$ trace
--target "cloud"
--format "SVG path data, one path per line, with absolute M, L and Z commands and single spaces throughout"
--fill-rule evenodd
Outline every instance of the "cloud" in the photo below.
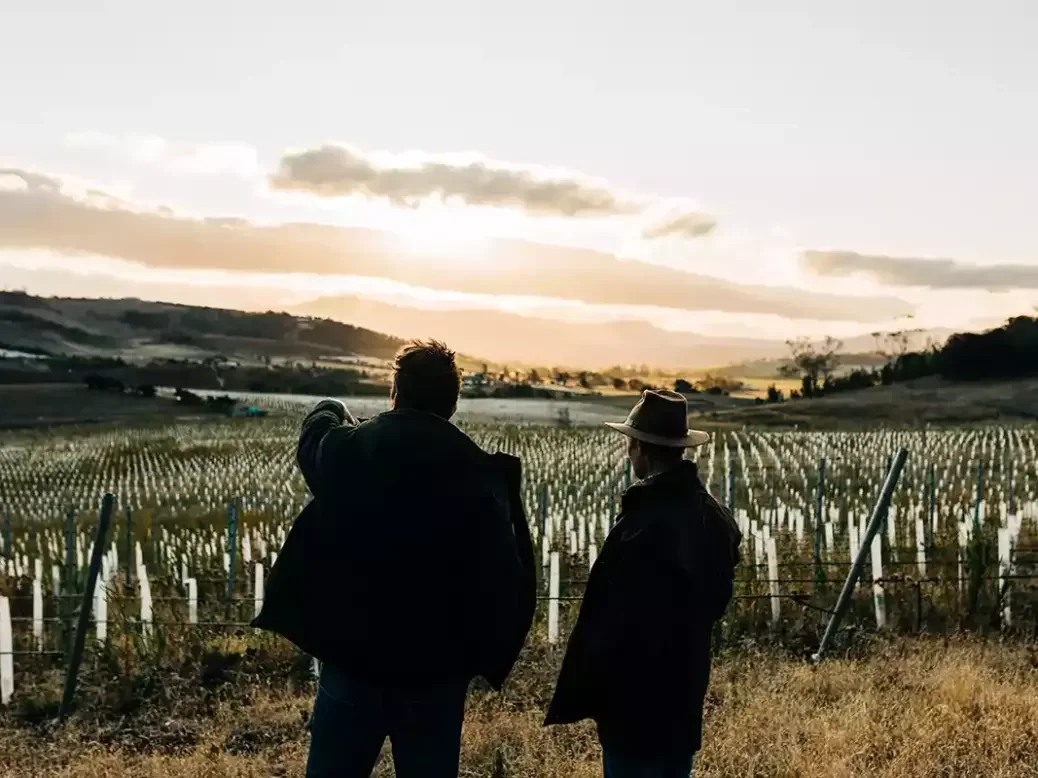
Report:
M 655 199 L 620 193 L 605 182 L 567 171 L 553 171 L 495 161 L 478 155 L 367 153 L 345 145 L 324 145 L 317 148 L 283 154 L 278 170 L 267 179 L 274 190 L 305 193 L 326 198 L 356 195 L 383 199 L 399 207 L 417 208 L 423 200 L 433 197 L 460 201 L 466 205 L 514 209 L 536 216 L 601 218 L 643 216 L 664 204 Z M 712 216 L 683 208 L 660 222 L 646 226 L 642 237 L 649 240 L 666 237 L 697 238 L 710 233 L 717 224 Z
M 2 191 L 14 193 L 18 192 L 37 191 L 59 192 L 62 187 L 61 181 L 55 178 L 18 169 L 0 169 L 0 178 L 6 183 Z
M 28 189 L 28 184 L 21 176 L 4 171 L 0 171 L 0 191 L 23 191 Z
M 518 210 L 534 216 L 577 218 L 637 217 L 640 223 L 648 222 L 641 234 L 646 241 L 664 238 L 695 239 L 711 233 L 717 221 L 683 200 L 668 200 L 622 193 L 604 182 L 577 173 L 504 163 L 475 154 L 367 153 L 347 145 L 329 145 L 283 154 L 277 170 L 266 178 L 274 191 L 304 193 L 323 198 L 357 196 L 384 200 L 397 207 L 416 208 L 431 197 L 472 206 Z M 259 174 L 258 154 L 251 145 L 232 143 L 177 143 L 155 135 L 131 133 L 120 136 L 100 132 L 86 131 L 66 134 L 64 142 L 68 147 L 101 151 L 177 174 L 210 176 L 228 173 L 251 179 Z M 656 219 L 654 214 L 669 210 L 669 215 Z
M 865 275 L 882 284 L 900 287 L 927 287 L 933 289 L 975 289 L 993 292 L 1003 292 L 1021 288 L 1038 289 L 1038 265 L 1011 264 L 991 265 L 971 265 L 948 259 L 899 258 L 880 255 L 867 255 L 849 251 L 824 251 L 810 250 L 803 253 L 803 262 L 806 268 L 819 275 L 837 277 Z
M 237 218 L 199 219 L 175 215 L 167 209 L 145 210 L 95 190 L 93 195 L 72 191 L 61 180 L 26 171 L 6 170 L 0 175 L 17 177 L 26 184 L 21 190 L 0 190 L 0 250 L 45 250 L 68 255 L 86 254 L 125 260 L 154 268 L 201 269 L 273 273 L 307 273 L 382 278 L 431 289 L 493 295 L 525 295 L 583 301 L 592 304 L 652 306 L 688 310 L 711 310 L 845 321 L 880 321 L 913 312 L 909 303 L 892 297 L 859 297 L 809 293 L 800 290 L 737 284 L 657 265 L 619 258 L 602 252 L 508 240 L 489 241 L 477 255 L 455 262 L 427 262 L 400 251 L 399 239 L 390 233 L 309 223 L 258 224 Z
M 176 143 L 151 134 L 129 134 L 118 136 L 95 132 L 81 132 L 65 135 L 65 144 L 74 148 L 99 149 L 125 157 L 137 164 L 154 166 L 176 174 L 206 176 L 230 174 L 246 177 L 256 176 L 259 172 L 259 164 L 256 150 L 247 144 L 233 143 Z
M 603 183 L 585 180 L 573 175 L 555 176 L 486 159 L 478 156 L 370 155 L 346 146 L 325 145 L 318 148 L 283 155 L 278 171 L 268 179 L 275 190 L 308 192 L 323 197 L 355 195 L 386 199 L 398 206 L 416 207 L 423 199 L 438 195 L 445 199 L 455 198 L 469 205 L 518 209 L 533 214 L 571 217 L 584 216 L 608 216 L 637 213 L 640 209 L 637 204 L 621 199 Z
M 643 230 L 642 237 L 648 240 L 670 237 L 697 238 L 708 234 L 713 231 L 716 225 L 714 218 L 706 214 L 691 211 L 678 214 L 650 225 Z

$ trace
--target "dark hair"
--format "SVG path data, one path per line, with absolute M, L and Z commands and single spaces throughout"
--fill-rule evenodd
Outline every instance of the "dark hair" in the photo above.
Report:
M 652 444 L 643 441 L 639 441 L 639 448 L 649 462 L 655 465 L 666 465 L 671 466 L 682 460 L 686 451 L 682 448 Z
M 396 407 L 427 412 L 449 419 L 455 410 L 461 387 L 461 375 L 455 360 L 455 353 L 441 342 L 434 340 L 425 341 L 413 340 L 401 348 L 395 356 L 393 383 L 396 399 Z

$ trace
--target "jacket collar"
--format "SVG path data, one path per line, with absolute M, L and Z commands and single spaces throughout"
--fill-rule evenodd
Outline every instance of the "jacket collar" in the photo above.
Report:
M 690 460 L 682 460 L 678 465 L 668 470 L 649 477 L 633 484 L 624 492 L 621 501 L 621 508 L 625 513 L 637 507 L 667 495 L 686 490 L 698 483 L 698 469 L 696 463 Z
M 502 472 L 510 482 L 517 485 L 521 483 L 523 465 L 517 457 L 501 452 L 490 453 L 481 447 L 452 421 L 432 413 L 411 409 L 395 409 L 381 412 L 365 424 L 377 424 L 378 435 L 394 438 L 406 450 L 413 450 L 417 447 L 431 447 L 447 456 L 447 452 L 471 462 L 485 463 Z

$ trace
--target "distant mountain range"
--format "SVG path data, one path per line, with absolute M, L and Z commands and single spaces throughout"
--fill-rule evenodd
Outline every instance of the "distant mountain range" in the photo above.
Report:
M 784 342 L 776 339 L 729 338 L 668 331 L 638 320 L 594 324 L 574 323 L 490 310 L 427 309 L 401 306 L 354 296 L 319 298 L 300 305 L 285 313 L 258 313 L 130 299 L 41 298 L 18 292 L 0 292 L 0 349 L 58 354 L 125 356 L 144 358 L 203 358 L 216 355 L 249 360 L 354 356 L 389 359 L 406 337 L 437 337 L 470 359 L 502 365 L 601 370 L 614 366 L 641 366 L 678 371 L 732 366 L 725 372 L 767 377 L 789 353 Z M 854 362 L 854 355 L 875 353 L 875 343 L 869 335 L 845 341 L 846 361 Z M 929 331 L 916 336 L 914 347 L 921 347 L 926 336 L 942 342 L 952 331 Z
M 603 369 L 618 365 L 647 365 L 670 370 L 697 369 L 786 358 L 790 350 L 782 339 L 729 338 L 665 330 L 639 320 L 592 324 L 568 322 L 491 310 L 423 309 L 395 305 L 353 296 L 319 298 L 293 308 L 294 313 L 337 319 L 399 337 L 438 337 L 466 354 L 481 355 L 499 362 L 511 362 L 536 366 L 577 366 L 588 369 Z M 848 354 L 875 352 L 876 344 L 870 335 L 846 339 L 843 351 Z M 953 330 L 931 330 L 914 336 L 913 347 L 923 347 L 928 336 L 941 343 Z

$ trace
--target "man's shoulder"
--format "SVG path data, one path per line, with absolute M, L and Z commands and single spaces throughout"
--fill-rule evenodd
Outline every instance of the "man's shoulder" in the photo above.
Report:
M 519 481 L 522 475 L 522 462 L 519 457 L 499 451 L 493 453 L 482 450 L 486 457 L 486 461 L 492 469 L 504 475 L 507 479 Z
M 689 483 L 678 489 L 655 489 L 649 499 L 647 492 L 645 499 L 626 501 L 624 513 L 634 519 L 630 524 L 637 524 L 640 531 L 664 542 L 677 542 L 688 533 L 699 533 L 702 526 L 719 527 L 738 533 L 738 526 L 730 509 L 718 501 L 700 481 Z
M 702 491 L 704 496 L 702 501 L 703 505 L 704 519 L 705 542 L 709 543 L 720 559 L 726 559 L 733 565 L 738 565 L 741 560 L 741 553 L 742 533 L 734 513 L 730 508 L 719 501 L 704 487 Z
M 352 424 L 342 424 L 327 431 L 320 443 L 320 456 L 326 466 L 338 466 L 346 458 L 351 447 L 351 443 L 362 425 Z

